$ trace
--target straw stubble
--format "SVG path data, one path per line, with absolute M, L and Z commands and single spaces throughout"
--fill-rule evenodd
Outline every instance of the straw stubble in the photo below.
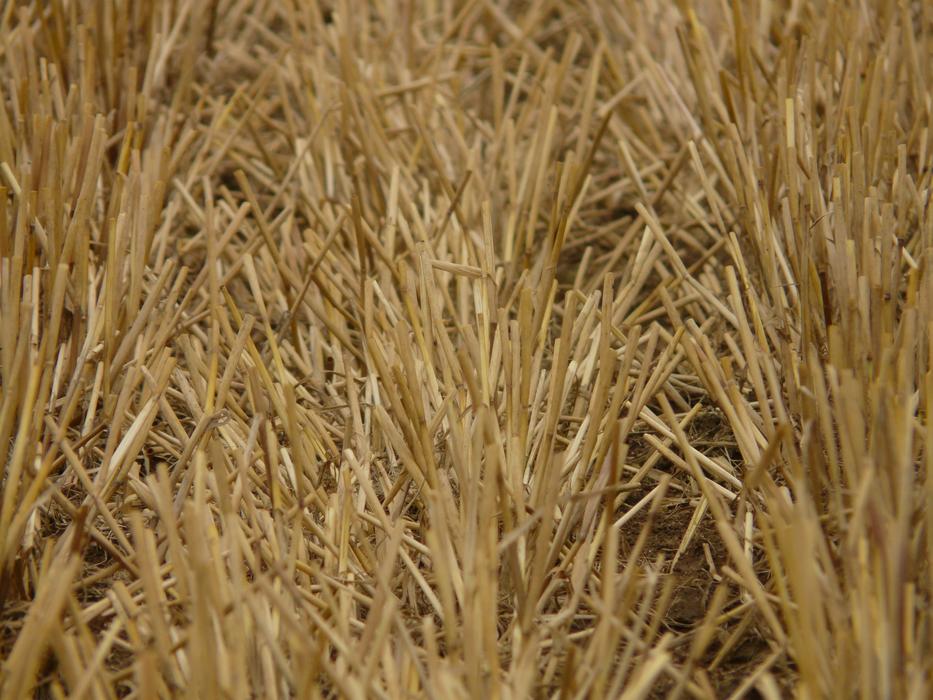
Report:
M 9 2 L 0 7 L 0 691 L 2 697 L 745 697 L 926 697 L 930 694 L 933 513 L 930 402 L 933 391 L 933 146 L 930 142 L 933 11 L 924 2 L 451 2 L 64 2 Z

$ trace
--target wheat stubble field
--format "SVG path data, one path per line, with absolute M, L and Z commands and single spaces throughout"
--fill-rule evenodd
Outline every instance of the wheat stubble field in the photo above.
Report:
M 933 348 L 933 4 L 921 1 L 511 0 L 126 0 L 6 2 L 0 17 L 0 697 L 7 698 L 729 698 L 928 698 L 932 692 Z

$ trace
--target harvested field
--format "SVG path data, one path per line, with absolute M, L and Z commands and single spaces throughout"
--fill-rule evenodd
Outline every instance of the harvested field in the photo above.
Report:
M 763 698 L 927 698 L 933 696 L 933 206 L 933 3 L 922 0 L 372 0 L 0 0 L 0 579 L 0 698 Z

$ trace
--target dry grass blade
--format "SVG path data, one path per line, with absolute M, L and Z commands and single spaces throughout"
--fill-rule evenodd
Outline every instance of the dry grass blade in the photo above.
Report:
M 933 4 L 919 0 L 831 1 L 386 0 L 5 2 L 0 12 L 0 697 L 696 698 L 924 698 L 933 695 L 933 343 Z

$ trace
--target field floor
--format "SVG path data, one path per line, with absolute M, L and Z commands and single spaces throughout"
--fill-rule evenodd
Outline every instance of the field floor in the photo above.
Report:
M 0 698 L 480 698 L 842 698 L 926 700 L 933 686 L 933 1 L 893 0 L 0 0 Z

